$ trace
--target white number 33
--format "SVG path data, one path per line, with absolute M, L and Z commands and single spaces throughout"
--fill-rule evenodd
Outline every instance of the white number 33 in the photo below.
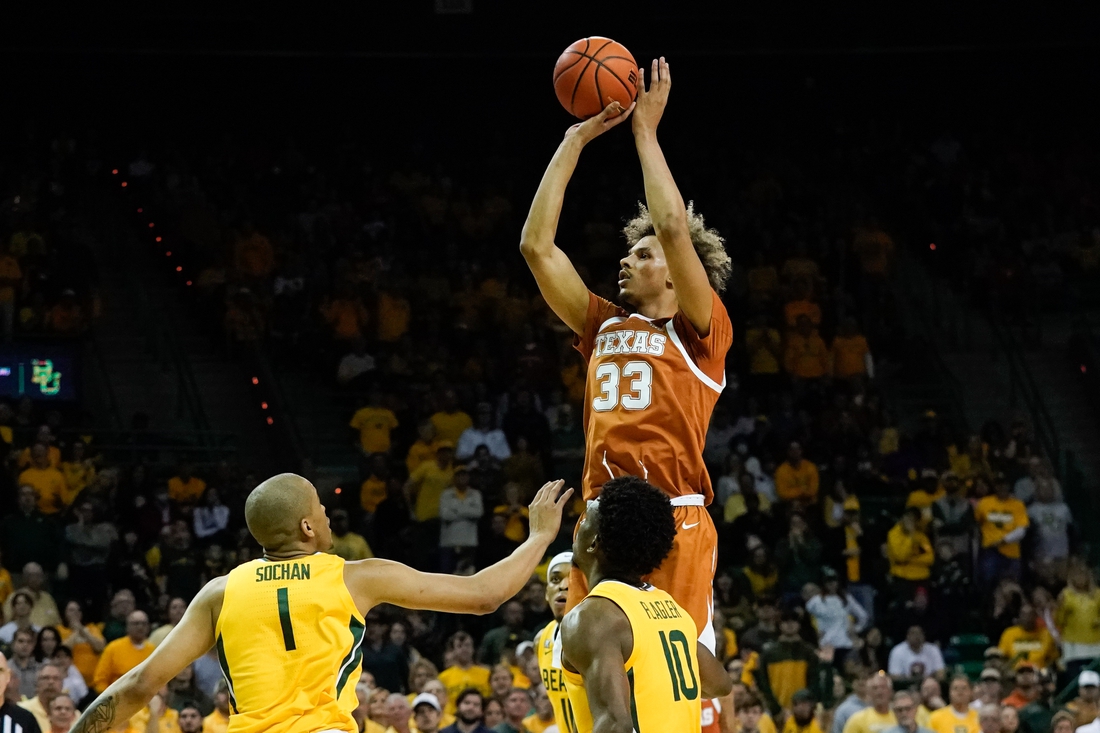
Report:
M 598 366 L 595 373 L 602 394 L 593 399 L 592 406 L 595 411 L 603 412 L 613 410 L 619 403 L 626 410 L 642 410 L 650 406 L 652 399 L 652 367 L 647 361 L 629 361 L 620 369 L 616 363 L 604 363 Z M 620 383 L 623 378 L 630 379 L 629 392 L 622 394 L 620 400 Z

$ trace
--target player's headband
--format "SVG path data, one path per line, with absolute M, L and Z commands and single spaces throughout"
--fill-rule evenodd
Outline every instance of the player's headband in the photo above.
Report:
M 547 570 L 548 572 L 558 565 L 565 564 L 572 565 L 573 555 L 572 551 L 567 551 L 557 554 L 552 558 L 547 566 Z

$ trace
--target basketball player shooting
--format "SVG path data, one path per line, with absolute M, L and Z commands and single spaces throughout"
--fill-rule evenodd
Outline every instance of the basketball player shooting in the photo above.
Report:
M 613 101 L 600 114 L 570 128 L 545 171 L 522 232 L 521 250 L 549 306 L 575 332 L 575 345 L 588 363 L 584 416 L 586 455 L 582 485 L 585 500 L 596 499 L 604 482 L 625 475 L 640 476 L 669 495 L 674 506 L 677 532 L 672 551 L 646 581 L 670 594 L 692 616 L 702 642 L 713 651 L 712 583 L 716 559 L 716 530 L 705 507 L 713 498 L 712 486 L 701 455 L 712 410 L 725 384 L 724 358 L 732 342 L 732 323 L 719 297 L 732 268 L 721 237 L 690 207 L 686 207 L 657 140 L 656 131 L 667 102 L 671 83 L 669 66 L 663 58 L 652 62 L 648 91 L 640 68 L 637 100 L 628 109 Z M 630 250 L 620 262 L 619 299 L 628 310 L 591 293 L 564 252 L 554 242 L 565 191 L 584 146 L 600 135 L 625 121 L 632 113 L 632 130 L 643 172 L 646 202 L 624 230 Z M 569 609 L 576 605 L 588 591 L 584 575 L 574 568 L 569 583 Z

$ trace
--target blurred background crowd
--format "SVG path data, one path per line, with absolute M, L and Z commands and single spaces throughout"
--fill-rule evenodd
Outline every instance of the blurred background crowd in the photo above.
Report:
M 377 117 L 289 126 L 254 108 L 243 121 L 201 130 L 178 120 L 126 140 L 54 121 L 29 121 L 0 157 L 0 310 L 4 355 L 59 348 L 80 351 L 81 398 L 58 401 L 5 388 L 0 403 L 0 645 L 11 673 L 4 698 L 34 713 L 42 732 L 68 730 L 74 714 L 164 639 L 202 584 L 261 553 L 243 525 L 243 500 L 260 478 L 291 467 L 315 479 L 331 516 L 336 553 L 349 560 L 384 556 L 435 572 L 471 573 L 508 555 L 527 535 L 526 503 L 548 478 L 578 486 L 584 459 L 584 368 L 568 330 L 547 308 L 517 253 L 519 225 L 555 137 L 453 136 L 416 119 L 405 130 Z M 946 123 L 932 114 L 901 117 L 861 99 L 858 90 L 811 78 L 789 83 L 776 106 L 742 112 L 736 126 L 694 131 L 684 110 L 663 141 L 684 196 L 724 235 L 736 268 L 724 298 L 736 328 L 725 391 L 713 415 L 704 454 L 716 491 L 710 510 L 720 533 L 714 616 L 719 655 L 735 680 L 736 715 L 723 717 L 721 729 L 757 733 L 879 733 L 898 724 L 909 733 L 1070 733 L 1100 713 L 1100 597 L 1089 535 L 1094 490 L 1050 443 L 1030 404 L 1006 401 L 977 420 L 941 384 L 935 329 L 908 294 L 916 271 L 947 284 L 963 304 L 993 311 L 1031 339 L 1044 313 L 1080 314 L 1089 307 L 1100 267 L 1096 145 L 1066 119 L 972 103 Z M 450 725 L 475 688 L 486 728 L 544 733 L 554 722 L 529 642 L 551 618 L 544 572 L 493 616 L 481 618 L 378 608 L 368 616 L 358 719 L 364 731 L 415 731 L 414 707 L 441 709 L 419 732 Z M 261 428 L 252 446 L 246 430 L 233 448 L 180 431 L 164 414 L 197 414 L 177 387 L 175 407 L 131 400 L 111 362 L 118 328 L 160 318 L 169 337 L 136 339 L 155 354 L 150 374 L 185 373 L 172 338 L 186 331 L 205 355 L 194 391 L 215 412 L 217 374 L 251 375 L 248 420 Z M 593 291 L 614 300 L 623 224 L 641 192 L 627 136 L 607 136 L 589 150 L 569 190 L 559 238 Z M 229 706 L 213 653 L 176 678 L 130 730 L 222 733 Z M 568 549 L 578 505 L 550 552 Z M 91 395 L 114 378 L 117 395 L 97 402 Z

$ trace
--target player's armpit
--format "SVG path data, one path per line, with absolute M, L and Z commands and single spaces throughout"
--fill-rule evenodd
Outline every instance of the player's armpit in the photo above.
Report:
M 224 592 L 226 577 L 219 577 L 207 584 L 189 605 L 181 621 L 154 650 L 150 657 L 109 686 L 83 714 L 71 730 L 77 733 L 105 733 L 118 722 L 127 720 L 144 707 L 156 693 L 185 668 L 208 651 L 215 644 L 215 627 Z
M 566 254 L 552 242 L 548 247 L 533 248 L 521 243 L 521 250 L 538 285 L 541 293 L 551 309 L 571 330 L 578 334 L 583 334 L 589 301 L 589 291 Z
M 707 699 L 720 698 L 729 695 L 733 688 L 733 681 L 720 661 L 701 642 L 697 642 L 697 655 L 699 664 L 702 689 L 702 696 Z
M 583 676 L 586 694 L 593 722 L 593 733 L 631 733 L 635 728 L 632 714 L 630 687 L 624 664 L 633 650 L 633 633 L 626 615 L 613 601 L 597 597 L 586 600 L 563 618 L 561 635 L 563 665 Z

